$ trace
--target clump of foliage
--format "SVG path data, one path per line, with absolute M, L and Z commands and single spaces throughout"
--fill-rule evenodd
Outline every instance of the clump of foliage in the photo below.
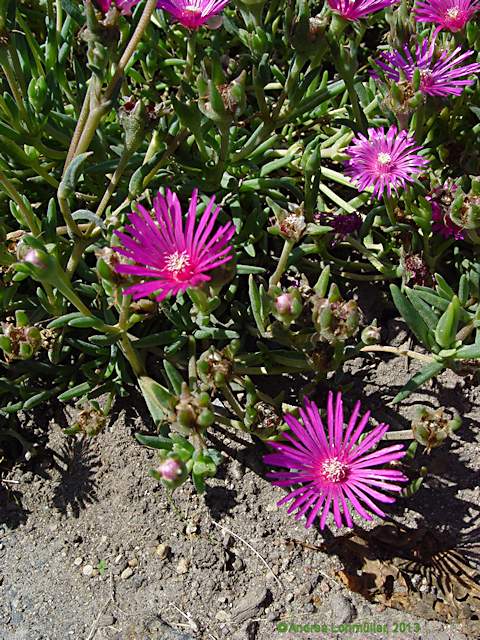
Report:
M 137 436 L 140 442 L 158 449 L 161 460 L 152 474 L 173 489 L 191 476 L 199 492 L 216 472 L 221 456 L 207 444 L 208 430 L 218 425 L 276 441 L 288 430 L 283 412 L 297 413 L 301 398 L 292 407 L 269 379 L 304 380 L 304 394 L 314 393 L 319 384 L 337 386 L 345 361 L 368 352 L 403 353 L 422 361 L 422 368 L 394 398 L 397 403 L 448 367 L 463 375 L 476 375 L 480 353 L 480 267 L 477 261 L 480 219 L 478 83 L 480 36 L 468 1 L 442 14 L 439 0 L 424 0 L 412 13 L 409 1 L 367 0 L 315 2 L 278 0 L 187 4 L 181 0 L 141 1 L 4 0 L 0 2 L 0 236 L 1 315 L 0 439 L 22 438 L 11 425 L 15 415 L 52 400 L 80 403 L 83 411 L 68 433 L 98 434 L 114 399 L 139 388 L 159 433 Z M 449 435 L 452 425 L 439 414 L 420 417 L 413 429 L 395 434 L 411 441 L 409 461 L 419 443 L 431 450 Z M 421 350 L 402 351 L 381 343 L 384 312 L 400 312 Z M 360 284 L 373 283 L 385 307 L 367 326 L 358 292 Z M 412 466 L 410 492 L 421 483 Z M 440 419 L 441 438 L 433 434 Z

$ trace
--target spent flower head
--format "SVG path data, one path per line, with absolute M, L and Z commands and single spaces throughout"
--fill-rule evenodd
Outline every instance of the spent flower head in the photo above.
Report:
M 368 138 L 359 132 L 345 152 L 351 157 L 346 163 L 346 173 L 355 180 L 360 191 L 373 187 L 373 194 L 380 197 L 385 191 L 389 197 L 400 188 L 405 188 L 408 182 L 413 182 L 416 177 L 421 174 L 427 164 L 427 160 L 417 153 L 422 148 L 417 146 L 414 138 L 405 131 L 398 132 L 396 125 L 392 125 L 385 134 L 384 128 L 368 128 Z
M 351 21 L 357 21 L 398 2 L 398 0 L 328 0 L 330 8 L 336 13 L 346 20 Z
M 125 233 L 116 232 L 124 247 L 115 247 L 116 251 L 136 264 L 116 263 L 115 268 L 117 272 L 141 277 L 143 281 L 124 290 L 124 294 L 132 294 L 135 300 L 159 291 L 156 298 L 159 302 L 170 294 L 175 295 L 190 288 L 194 288 L 211 279 L 209 272 L 232 259 L 232 247 L 229 243 L 235 231 L 233 224 L 229 222 L 213 231 L 220 209 L 215 206 L 215 197 L 211 198 L 197 225 L 196 223 L 197 189 L 192 194 L 185 224 L 177 195 L 167 189 L 165 197 L 158 193 L 154 201 L 154 216 L 141 205 L 137 205 L 137 211 L 129 214 L 130 225 L 125 226 Z
M 285 419 L 293 434 L 283 433 L 286 441 L 268 443 L 276 452 L 264 455 L 264 462 L 269 465 L 286 468 L 286 471 L 275 471 L 268 474 L 274 484 L 283 487 L 299 486 L 279 501 L 279 506 L 292 501 L 287 513 L 297 512 L 295 517 L 296 521 L 308 513 L 305 526 L 309 529 L 318 515 L 320 519 L 320 529 L 324 528 L 329 514 L 332 509 L 336 526 L 340 528 L 344 521 L 349 528 L 353 526 L 351 511 L 355 511 L 366 520 L 372 520 L 371 512 L 381 517 L 386 515 L 377 503 L 392 503 L 396 500 L 384 491 L 400 492 L 401 488 L 398 483 L 408 480 L 398 469 L 389 469 L 382 466 L 405 456 L 402 444 L 396 444 L 380 449 L 375 448 L 389 428 L 385 423 L 377 425 L 360 441 L 370 418 L 370 411 L 360 418 L 360 402 L 356 403 L 348 424 L 344 423 L 343 407 L 341 393 L 337 394 L 335 403 L 330 391 L 327 406 L 327 422 L 325 428 L 316 404 L 307 399 L 300 413 L 303 424 L 291 415 L 286 414 Z
M 413 80 L 414 72 L 418 69 L 420 76 L 419 91 L 426 95 L 437 96 L 460 95 L 466 86 L 471 85 L 476 81 L 467 77 L 480 71 L 480 64 L 474 63 L 466 65 L 462 64 L 466 59 L 473 55 L 474 51 L 461 52 L 461 48 L 457 47 L 453 51 L 443 50 L 438 56 L 435 50 L 435 37 L 430 42 L 425 38 L 421 44 L 417 44 L 413 56 L 406 44 L 401 52 L 397 50 L 383 54 L 376 64 L 386 76 L 395 82 L 399 82 L 401 71 L 409 83 Z
M 157 6 L 171 14 L 173 18 L 189 29 L 195 30 L 211 20 L 215 16 L 221 12 L 228 3 L 229 0 L 159 0 Z
M 437 25 L 437 31 L 444 29 L 453 32 L 461 31 L 472 17 L 480 8 L 480 0 L 419 0 L 415 6 L 415 17 L 417 22 L 432 23 Z

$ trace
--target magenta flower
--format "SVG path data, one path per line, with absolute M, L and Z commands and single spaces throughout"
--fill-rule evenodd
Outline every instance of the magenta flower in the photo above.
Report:
M 346 20 L 353 21 L 357 21 L 373 13 L 381 10 L 398 2 L 400 0 L 328 0 L 331 9 L 336 13 Z
M 398 492 L 402 489 L 396 483 L 408 480 L 399 470 L 378 467 L 401 458 L 406 454 L 401 444 L 392 445 L 379 450 L 368 452 L 375 447 L 387 431 L 389 425 L 381 424 L 374 428 L 359 442 L 370 417 L 369 410 L 359 421 L 360 401 L 356 404 L 345 430 L 341 393 L 337 394 L 335 408 L 331 391 L 328 396 L 327 415 L 327 434 L 316 405 L 307 398 L 300 412 L 303 425 L 290 414 L 284 417 L 293 434 L 283 433 L 288 442 L 267 442 L 277 452 L 264 455 L 264 463 L 278 467 L 285 467 L 289 471 L 271 472 L 267 476 L 273 479 L 275 485 L 285 487 L 301 485 L 279 501 L 278 506 L 294 500 L 288 509 L 288 513 L 298 510 L 294 519 L 299 519 L 310 510 L 304 527 L 309 528 L 320 512 L 320 529 L 324 528 L 328 516 L 332 507 L 335 524 L 340 528 L 344 519 L 347 527 L 352 527 L 351 508 L 367 521 L 372 519 L 370 511 L 381 517 L 385 515 L 375 502 L 392 503 L 396 500 L 391 496 L 384 494 L 382 490 Z
M 227 5 L 229 0 L 159 0 L 157 6 L 171 14 L 180 23 L 187 28 L 192 29 L 197 29 L 219 13 Z
M 125 248 L 114 247 L 116 251 L 136 263 L 132 264 L 120 263 L 114 266 L 117 272 L 141 277 L 144 281 L 124 289 L 124 294 L 131 294 L 136 299 L 158 292 L 157 300 L 161 301 L 170 294 L 175 295 L 190 288 L 194 288 L 211 279 L 206 273 L 232 259 L 232 247 L 228 244 L 235 231 L 231 221 L 212 232 L 220 210 L 218 206 L 214 209 L 215 197 L 211 199 L 196 226 L 197 190 L 193 191 L 186 219 L 184 226 L 181 208 L 177 195 L 167 189 L 165 198 L 159 193 L 154 201 L 154 216 L 141 205 L 137 205 L 137 211 L 129 214 L 130 225 L 125 227 L 126 233 L 115 232 Z
M 126 15 L 130 15 L 133 7 L 141 1 L 139 0 L 94 0 L 99 9 L 104 13 L 107 13 L 111 6 L 114 5 L 122 14 Z
M 399 187 L 405 188 L 407 182 L 411 182 L 420 174 L 427 163 L 426 159 L 415 152 L 422 148 L 416 145 L 414 138 L 405 131 L 398 132 L 396 126 L 392 125 L 385 134 L 383 127 L 378 129 L 368 128 L 368 139 L 361 133 L 354 137 L 351 144 L 345 151 L 350 158 L 346 165 L 346 173 L 356 181 L 359 191 L 372 186 L 374 195 L 380 196 L 386 191 L 387 195 L 391 197 L 392 191 L 397 192 Z
M 472 85 L 475 81 L 466 77 L 480 71 L 480 64 L 474 63 L 462 66 L 461 63 L 474 54 L 474 50 L 461 53 L 460 46 L 451 52 L 443 50 L 438 57 L 435 53 L 435 38 L 430 44 L 426 40 L 417 45 L 413 57 L 406 45 L 403 50 L 403 54 L 399 51 L 384 53 L 381 59 L 376 62 L 377 66 L 381 68 L 386 76 L 396 82 L 400 81 L 400 70 L 411 83 L 415 69 L 419 69 L 421 78 L 419 89 L 422 93 L 432 96 L 460 95 L 465 87 Z
M 415 17 L 418 22 L 432 23 L 438 25 L 437 30 L 445 29 L 454 32 L 462 30 L 466 24 L 480 8 L 480 0 L 419 0 L 415 6 Z

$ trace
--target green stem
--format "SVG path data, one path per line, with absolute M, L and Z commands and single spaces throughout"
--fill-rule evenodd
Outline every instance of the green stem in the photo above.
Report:
M 133 371 L 137 378 L 146 375 L 146 372 L 144 366 L 141 361 L 129 338 L 125 333 L 120 340 L 120 345 L 125 356 L 131 366 Z
M 110 101 L 116 90 L 119 82 L 122 79 L 125 69 L 131 58 L 137 49 L 146 29 L 150 22 L 151 17 L 157 6 L 157 0 L 147 0 L 143 13 L 132 36 L 121 57 L 114 74 L 105 92 L 104 97 L 104 101 Z
M 34 218 L 13 184 L 4 174 L 0 172 L 0 183 L 3 187 L 6 193 L 12 198 L 19 208 L 30 230 L 35 236 L 39 236 L 42 231 L 40 226 Z
M 66 198 L 59 196 L 57 196 L 58 201 L 60 209 L 68 229 L 69 233 L 72 237 L 78 237 L 81 235 L 77 224 L 73 218 L 71 212 L 70 207 Z
M 172 140 L 159 161 L 145 177 L 143 181 L 143 187 L 145 190 L 149 183 L 157 174 L 159 169 L 164 166 L 170 157 L 176 150 L 183 140 L 187 138 L 189 134 L 188 130 L 183 130 L 178 133 Z
M 83 103 L 77 122 L 74 133 L 71 140 L 64 166 L 63 173 L 64 174 L 75 154 L 78 143 L 82 134 L 88 118 L 90 110 L 90 97 L 92 84 L 94 81 L 94 77 L 92 76 L 91 80 L 86 92 Z
M 269 288 L 271 289 L 277 285 L 281 278 L 285 270 L 292 250 L 295 244 L 293 240 L 286 239 L 284 244 L 280 258 L 275 271 L 271 277 L 269 281 Z

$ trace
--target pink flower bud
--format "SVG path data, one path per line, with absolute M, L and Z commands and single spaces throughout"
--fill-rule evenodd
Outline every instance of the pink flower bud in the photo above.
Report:
M 175 459 L 169 458 L 162 463 L 159 468 L 159 472 L 163 480 L 171 481 L 175 480 L 180 476 L 182 472 L 181 465 Z
M 39 252 L 35 249 L 29 249 L 22 259 L 26 262 L 38 268 L 44 269 L 47 266 L 43 260 Z
M 289 293 L 284 293 L 280 295 L 275 299 L 275 307 L 279 314 L 288 314 L 292 313 L 292 297 Z

